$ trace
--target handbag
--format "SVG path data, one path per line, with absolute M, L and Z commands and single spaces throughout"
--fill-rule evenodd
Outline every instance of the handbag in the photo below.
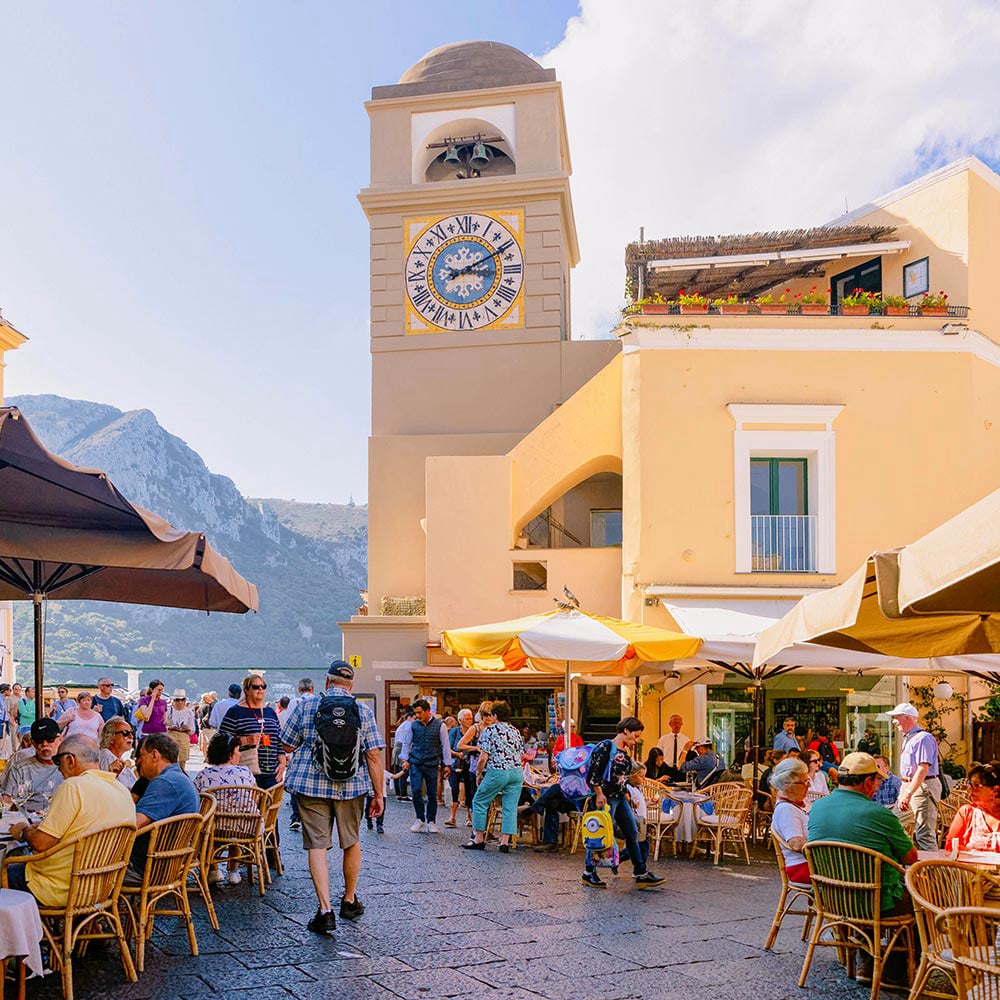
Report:
M 146 705 L 140 705 L 134 710 L 134 718 L 141 722 L 146 722 L 150 720 L 151 712 L 151 703 L 147 703 Z
M 257 775 L 261 773 L 259 757 L 259 748 L 256 746 L 241 749 L 239 760 L 240 765 L 249 768 L 252 774 Z

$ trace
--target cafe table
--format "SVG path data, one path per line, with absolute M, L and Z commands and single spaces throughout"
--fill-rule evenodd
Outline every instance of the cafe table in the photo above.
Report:
M 992 852 L 976 850 L 969 850 L 956 852 L 943 849 L 939 850 L 918 850 L 918 860 L 956 861 L 962 863 L 982 867 L 1000 870 L 1000 852 Z
M 702 792 L 670 788 L 668 793 L 663 796 L 661 807 L 665 820 L 668 815 L 673 815 L 675 809 L 681 809 L 680 817 L 674 829 L 675 841 L 679 843 L 693 843 L 696 831 L 695 809 L 698 804 L 708 801 L 709 796 Z M 673 807 L 669 809 L 663 807 L 673 802 Z
M 36 975 L 43 975 L 43 966 L 40 949 L 40 944 L 43 934 L 42 926 L 36 902 L 30 893 L 0 887 L 0 959 L 16 958 L 17 962 L 17 999 L 25 999 L 25 966 Z M 5 996 L 5 985 L 0 987 L 0 997 Z

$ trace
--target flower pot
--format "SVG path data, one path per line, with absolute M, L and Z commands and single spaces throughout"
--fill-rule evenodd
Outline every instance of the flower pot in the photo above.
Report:
M 719 306 L 720 315 L 747 315 L 749 308 L 748 303 L 724 303 Z
M 758 304 L 758 307 L 762 315 L 783 315 L 787 314 L 787 305 L 783 303 L 770 303 L 766 304 Z
M 909 306 L 885 306 L 883 311 L 885 316 L 910 316 L 910 310 Z
M 708 311 L 708 304 L 702 305 L 691 305 L 681 304 L 681 313 L 686 315 L 689 314 L 706 314 Z
M 867 305 L 855 305 L 853 306 L 841 306 L 841 315 L 848 316 L 868 316 L 871 308 Z
M 655 304 L 642 304 L 641 309 L 642 315 L 668 315 L 670 311 L 670 306 L 666 303 L 659 303 Z
M 814 303 L 801 303 L 801 311 L 802 315 L 827 315 L 829 312 L 829 308 L 826 304 Z
M 948 316 L 948 311 L 947 307 L 922 307 L 920 311 L 922 316 Z

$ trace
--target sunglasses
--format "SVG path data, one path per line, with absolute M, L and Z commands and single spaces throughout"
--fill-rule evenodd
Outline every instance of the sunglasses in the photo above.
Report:
M 266 690 L 268 685 L 264 684 L 253 684 L 249 686 L 251 690 Z
M 129 739 L 134 739 L 134 733 L 130 730 L 117 730 L 112 733 L 113 736 L 123 736 Z
M 69 757 L 75 757 L 74 753 L 68 752 L 59 752 L 61 753 L 54 754 L 52 758 L 53 763 L 58 767 L 62 759 Z

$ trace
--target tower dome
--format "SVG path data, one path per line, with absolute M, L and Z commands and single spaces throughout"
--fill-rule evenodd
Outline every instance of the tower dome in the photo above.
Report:
M 373 88 L 373 97 L 444 93 L 555 81 L 555 70 L 544 68 L 520 50 L 502 43 L 490 41 L 466 41 L 442 46 L 428 53 L 406 71 L 395 86 Z

